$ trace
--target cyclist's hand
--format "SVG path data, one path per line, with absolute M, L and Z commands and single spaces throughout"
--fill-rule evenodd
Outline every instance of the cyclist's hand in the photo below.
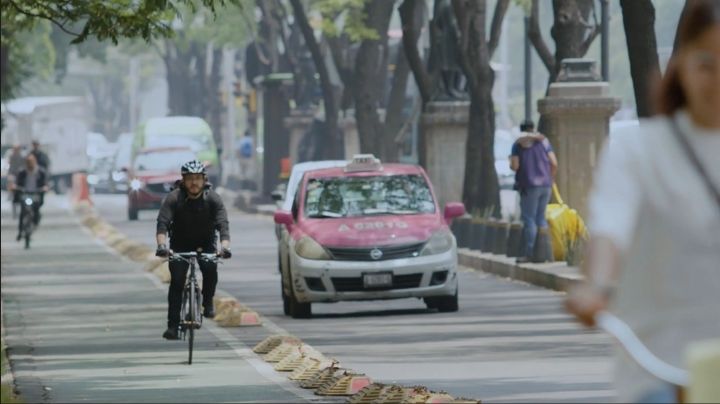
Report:
M 162 244 L 158 245 L 156 250 L 155 255 L 159 257 L 169 257 L 171 254 L 170 250 L 169 250 L 165 244 Z
M 49 192 L 50 189 L 48 185 L 46 185 L 42 187 L 41 191 L 44 192 Z
M 566 309 L 577 318 L 577 320 L 586 326 L 591 327 L 595 327 L 595 315 L 600 312 L 607 309 L 609 302 L 609 294 L 600 288 L 587 283 L 582 283 L 572 288 L 568 294 L 565 303 Z
M 226 259 L 228 259 L 232 257 L 232 253 L 230 249 L 225 247 L 223 247 L 219 255 L 223 258 Z

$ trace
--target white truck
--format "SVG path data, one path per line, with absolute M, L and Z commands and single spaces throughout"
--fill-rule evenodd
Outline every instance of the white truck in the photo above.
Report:
M 3 126 L 1 140 L 3 148 L 16 143 L 21 145 L 26 151 L 30 150 L 32 140 L 37 140 L 40 144 L 40 149 L 46 152 L 50 160 L 49 173 L 54 189 L 58 193 L 64 193 L 71 184 L 73 174 L 87 171 L 89 165 L 86 151 L 87 135 L 89 131 L 90 111 L 85 99 L 81 97 L 26 97 L 8 101 L 2 105 Z

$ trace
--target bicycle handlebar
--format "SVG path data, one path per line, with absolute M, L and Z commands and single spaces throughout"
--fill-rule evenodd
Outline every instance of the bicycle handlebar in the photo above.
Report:
M 647 372 L 659 379 L 677 386 L 689 386 L 689 371 L 679 368 L 668 363 L 659 358 L 648 349 L 632 330 L 629 325 L 614 315 L 608 312 L 601 312 L 595 315 L 595 321 L 598 327 L 614 337 L 632 358 L 637 363 Z
M 195 257 L 199 259 L 203 259 L 217 262 L 221 255 L 214 253 L 185 252 L 174 252 L 168 256 L 168 260 L 177 259 L 182 260 L 189 263 L 189 258 Z

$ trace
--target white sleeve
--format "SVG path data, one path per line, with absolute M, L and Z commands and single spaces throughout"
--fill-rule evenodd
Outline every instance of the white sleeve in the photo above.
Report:
M 632 241 L 636 226 L 643 193 L 642 186 L 642 167 L 640 167 L 643 154 L 641 148 L 640 135 L 636 129 L 632 133 L 624 133 L 614 138 L 612 145 L 606 145 L 601 154 L 595 175 L 593 189 L 589 197 L 589 218 L 588 225 L 591 236 L 600 236 L 610 238 L 621 251 L 626 251 Z

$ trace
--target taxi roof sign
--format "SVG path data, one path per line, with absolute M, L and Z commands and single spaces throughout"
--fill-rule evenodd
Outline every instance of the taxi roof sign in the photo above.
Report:
M 353 156 L 352 160 L 347 164 L 344 170 L 346 172 L 378 171 L 381 171 L 383 168 L 379 159 L 372 154 L 358 154 Z

